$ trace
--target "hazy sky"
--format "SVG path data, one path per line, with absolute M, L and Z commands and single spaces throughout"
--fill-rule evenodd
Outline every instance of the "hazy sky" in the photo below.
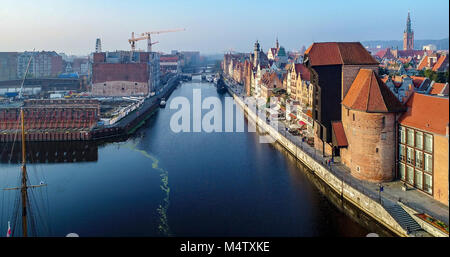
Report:
M 411 11 L 412 25 L 416 39 L 440 39 L 448 37 L 449 25 L 449 0 L 347 0 L 343 1 L 319 0 L 297 1 L 233 0 L 220 1 L 180 0 L 124 0 L 120 1 L 112 0 L 60 0 L 56 1 L 44 0 L 35 1 L 17 0 L 0 0 L 0 51 L 51 50 L 73 54 L 87 54 L 94 51 L 96 38 L 101 37 L 103 51 L 130 50 L 128 39 L 133 31 L 137 33 L 186 27 L 186 31 L 157 35 L 152 39 L 161 43 L 154 45 L 154 51 L 187 50 L 199 50 L 204 53 L 221 53 L 231 48 L 237 51 L 251 52 L 255 40 L 259 39 L 264 50 L 273 46 L 277 34 L 281 45 L 289 49 L 300 49 L 302 45 L 309 46 L 312 42 L 329 41 L 353 41 L 402 39 L 402 34 L 405 27 L 407 12 Z M 137 43 L 137 48 L 146 49 L 146 40 Z

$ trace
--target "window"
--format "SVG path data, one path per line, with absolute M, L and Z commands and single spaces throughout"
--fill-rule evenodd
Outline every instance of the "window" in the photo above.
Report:
M 383 129 L 385 126 L 385 117 L 382 117 L 382 121 L 381 121 Z
M 407 129 L 407 144 L 410 146 L 414 146 L 414 130 L 412 129 Z
M 432 155 L 425 153 L 424 156 L 425 161 L 424 164 L 424 170 L 431 173 L 432 171 Z
M 378 153 L 378 148 L 376 148 L 376 153 Z
M 407 182 L 412 185 L 414 185 L 414 169 L 410 166 L 408 164 L 407 169 Z
M 401 163 L 400 162 L 399 171 L 401 180 L 403 180 L 404 182 L 405 178 L 405 164 Z
M 349 109 L 347 109 L 347 116 L 349 116 Z
M 432 194 L 432 176 L 428 175 L 429 174 L 424 174 L 424 188 L 423 188 L 427 193 Z
M 406 140 L 405 129 L 404 127 L 400 127 L 400 142 L 404 144 Z
M 420 171 L 416 170 L 415 175 L 415 187 L 419 189 L 422 189 L 423 183 L 423 173 Z
M 415 161 L 415 167 L 421 169 L 423 168 L 423 156 L 422 151 L 416 150 Z
M 414 150 L 412 148 L 408 147 L 407 150 L 407 155 L 406 162 L 409 164 L 413 164 L 414 156 Z
M 353 114 L 353 121 L 355 121 L 355 114 Z
M 424 141 L 424 149 L 428 152 L 432 152 L 433 146 L 433 140 L 432 135 L 428 134 L 425 134 Z
M 381 135 L 381 140 L 386 140 L 386 132 L 382 132 Z
M 416 136 L 415 141 L 416 148 L 421 149 L 423 148 L 423 133 L 421 132 L 416 132 Z

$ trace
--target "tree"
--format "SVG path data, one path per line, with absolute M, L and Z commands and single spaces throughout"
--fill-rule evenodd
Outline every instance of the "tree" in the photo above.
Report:
M 387 68 L 386 70 L 384 67 L 378 67 L 379 73 L 379 75 L 383 75 L 388 74 Z
M 449 69 L 448 67 L 444 74 L 444 76 L 445 82 L 449 82 Z

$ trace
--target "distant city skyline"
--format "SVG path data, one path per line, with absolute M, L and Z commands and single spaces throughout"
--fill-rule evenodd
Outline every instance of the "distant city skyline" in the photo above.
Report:
M 277 35 L 282 46 L 289 50 L 298 50 L 303 46 L 308 47 L 312 42 L 336 41 L 402 40 L 408 9 L 411 13 L 412 26 L 416 40 L 448 38 L 449 22 L 449 2 L 445 0 L 424 1 L 392 1 L 382 0 L 375 2 L 349 0 L 344 3 L 336 1 L 244 1 L 183 1 L 179 0 L 161 1 L 90 1 L 82 0 L 74 2 L 66 0 L 58 1 L 23 1 L 4 0 L 0 6 L 0 29 L 2 36 L 0 43 L 0 51 L 23 51 L 40 50 L 63 52 L 69 55 L 85 55 L 94 51 L 96 39 L 101 37 L 102 51 L 127 50 L 131 49 L 128 41 L 132 32 L 139 34 L 146 31 L 154 31 L 186 27 L 186 31 L 156 35 L 152 40 L 161 42 L 153 47 L 154 51 L 170 52 L 172 50 L 188 51 L 197 50 L 204 54 L 222 53 L 230 49 L 243 52 L 252 51 L 253 43 L 258 39 L 264 51 L 273 46 Z M 146 40 L 137 42 L 137 49 L 146 49 Z

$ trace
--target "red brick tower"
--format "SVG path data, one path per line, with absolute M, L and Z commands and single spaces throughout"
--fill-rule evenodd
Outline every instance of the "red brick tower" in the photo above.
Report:
M 335 127 L 345 131 L 336 131 L 337 136 L 346 139 L 344 140 L 338 138 L 338 141 L 348 142 L 347 147 L 341 149 L 341 155 L 343 163 L 351 169 L 351 173 L 354 177 L 365 180 L 376 182 L 391 181 L 395 176 L 396 136 L 396 122 L 398 113 L 404 111 L 404 107 L 373 70 L 367 69 L 361 69 L 356 77 L 342 103 L 342 125 Z
M 410 50 L 414 49 L 414 33 L 411 28 L 411 24 L 410 13 L 408 12 L 406 27 L 406 30 L 404 31 L 403 40 L 403 49 L 406 50 Z

